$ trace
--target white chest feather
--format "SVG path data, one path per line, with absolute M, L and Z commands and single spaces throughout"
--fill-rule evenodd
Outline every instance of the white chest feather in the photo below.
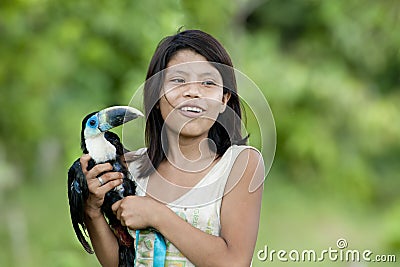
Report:
M 89 154 L 96 163 L 100 163 L 115 159 L 116 157 L 116 148 L 109 142 L 105 139 L 104 134 L 105 133 L 103 133 L 93 138 L 90 138 L 85 141 L 87 150 L 88 150 Z

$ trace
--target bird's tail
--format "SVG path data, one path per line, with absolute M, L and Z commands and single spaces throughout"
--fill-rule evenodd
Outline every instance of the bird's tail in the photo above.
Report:
M 78 224 L 73 224 L 73 227 L 77 237 L 80 242 L 86 251 L 87 252 L 91 254 L 95 253 L 94 252 L 93 250 L 82 233 L 82 231 L 79 226 Z M 86 228 L 84 228 L 85 236 L 86 234 Z M 84 227 L 83 225 L 82 228 Z
M 84 217 L 85 203 L 89 193 L 88 191 L 88 187 L 85 175 L 83 174 L 79 160 L 77 160 L 71 167 L 68 172 L 68 194 L 70 210 L 71 219 L 74 230 L 77 237 L 79 241 L 88 253 L 93 254 L 93 250 L 86 239 L 83 233 L 87 236 L 85 223 L 84 222 Z

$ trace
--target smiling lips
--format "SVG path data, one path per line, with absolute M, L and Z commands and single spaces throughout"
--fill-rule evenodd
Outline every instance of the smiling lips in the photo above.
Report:
M 202 111 L 204 110 L 198 107 L 184 106 L 186 107 L 182 107 L 181 109 L 182 111 L 186 111 L 198 113 L 204 112 Z
M 201 116 L 205 110 L 199 107 L 195 106 L 184 106 L 178 109 L 182 115 L 183 115 L 187 117 L 193 118 Z

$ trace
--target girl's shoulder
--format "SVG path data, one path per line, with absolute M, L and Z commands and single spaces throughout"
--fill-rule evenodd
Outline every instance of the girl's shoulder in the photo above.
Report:
M 130 151 L 124 154 L 126 158 L 128 155 L 128 157 L 132 157 L 144 155 L 147 150 L 147 148 L 145 147 L 141 147 L 143 148 L 140 148 L 134 151 Z
M 231 161 L 230 173 L 226 190 L 230 191 L 240 180 L 244 181 L 247 185 L 249 192 L 253 192 L 262 185 L 265 178 L 265 170 L 263 158 L 261 152 L 256 148 L 252 146 L 243 145 L 233 146 L 231 149 L 234 155 Z
M 144 148 L 140 148 L 134 151 L 130 151 L 124 154 L 125 161 L 128 167 L 128 168 L 133 176 L 133 177 L 137 177 L 139 169 L 142 163 L 143 156 L 145 156 L 147 149 L 146 147 L 142 147 Z
M 262 160 L 262 155 L 260 151 L 256 148 L 252 146 L 246 145 L 233 145 L 229 147 L 225 153 L 230 153 L 235 161 L 239 160 L 246 156 L 251 160 Z
M 144 147 L 135 151 L 131 151 L 124 154 L 125 159 L 127 164 L 130 176 L 129 178 L 133 181 L 134 181 L 137 186 L 136 191 L 136 195 L 140 196 L 144 196 L 146 195 L 145 190 L 147 186 L 148 180 L 149 177 L 141 177 L 140 172 L 141 167 L 143 163 L 143 159 L 146 154 L 148 148 Z
M 134 151 L 130 151 L 125 153 L 124 156 L 125 160 L 127 164 L 132 164 L 130 163 L 136 162 L 146 154 L 147 148 L 145 147 L 141 148 L 140 148 Z

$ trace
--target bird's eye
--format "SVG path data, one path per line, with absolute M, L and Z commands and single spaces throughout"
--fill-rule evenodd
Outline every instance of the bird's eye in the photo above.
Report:
M 87 125 L 88 127 L 92 128 L 96 128 L 98 125 L 98 121 L 97 117 L 94 116 L 88 120 Z

